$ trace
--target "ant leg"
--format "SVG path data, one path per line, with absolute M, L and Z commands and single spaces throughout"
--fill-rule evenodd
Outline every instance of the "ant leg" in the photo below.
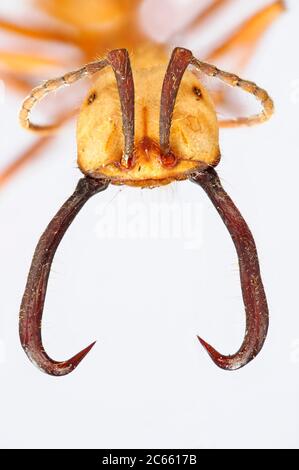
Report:
M 224 57 L 227 57 L 229 62 L 236 73 L 240 73 L 247 65 L 253 56 L 262 37 L 278 17 L 282 14 L 285 9 L 285 2 L 280 0 L 273 3 L 261 10 L 244 22 L 239 29 L 226 39 L 225 42 L 209 53 L 205 59 L 208 62 L 216 63 Z M 215 105 L 225 105 L 230 112 L 235 113 L 239 112 L 239 103 L 233 102 L 229 99 L 225 90 L 221 88 L 212 92 L 212 94 Z
M 60 67 L 63 65 L 62 61 L 59 61 L 53 58 L 42 57 L 40 56 L 27 54 L 15 53 L 0 51 L 0 63 L 5 72 L 5 71 L 19 73 L 31 75 L 39 74 L 43 69 L 47 68 Z
M 55 136 L 45 136 L 40 138 L 35 142 L 27 149 L 19 155 L 16 159 L 0 172 L 0 189 L 11 180 L 14 176 L 19 171 L 30 162 L 39 157 L 41 153 Z
M 59 362 L 55 361 L 48 356 L 44 349 L 42 341 L 41 328 L 42 317 L 50 272 L 51 267 L 55 253 L 65 233 L 76 216 L 88 200 L 97 193 L 106 190 L 110 181 L 85 177 L 80 180 L 74 193 L 66 202 L 52 220 L 38 243 L 31 266 L 20 310 L 20 324 L 19 328 L 22 347 L 29 358 L 38 368 L 49 375 L 58 376 L 66 375 L 74 370 L 95 344 L 93 343 L 70 359 L 66 361 Z
M 51 134 L 39 138 L 7 166 L 4 170 L 0 171 L 0 188 L 9 182 L 14 176 L 20 170 L 29 163 L 40 156 L 41 154 L 54 138 L 56 134 Z M 76 113 L 73 111 L 59 118 L 57 122 L 57 128 L 62 127 L 68 121 L 73 118 Z
M 15 24 L 0 18 L 0 30 L 10 33 L 13 33 L 25 37 L 32 38 L 38 40 L 54 41 L 74 43 L 75 41 L 75 37 L 72 37 L 68 32 L 68 34 L 63 30 L 54 30 L 46 28 L 47 29 L 36 29 L 32 27 L 25 27 L 21 25 Z
M 18 76 L 14 74 L 1 71 L 0 75 L 0 79 L 4 82 L 5 86 L 18 93 L 25 94 L 27 94 L 32 88 L 32 83 L 24 77 Z
M 234 243 L 238 255 L 242 292 L 246 315 L 246 330 L 244 340 L 238 352 L 233 355 L 226 356 L 219 353 L 210 345 L 202 339 L 197 337 L 217 366 L 226 370 L 235 370 L 244 366 L 257 356 L 262 348 L 267 334 L 269 321 L 267 302 L 261 277 L 256 246 L 252 235 L 248 226 L 237 208 L 222 187 L 218 175 L 214 169 L 210 168 L 191 176 L 191 181 L 201 186 L 207 194 L 217 210 L 228 230 Z
M 208 62 L 215 62 L 222 58 L 224 55 L 233 53 L 241 48 L 245 48 L 245 54 L 243 51 L 243 55 L 235 68 L 236 71 L 241 70 L 244 68 L 254 53 L 257 46 L 260 40 L 267 30 L 280 15 L 284 12 L 286 8 L 284 0 L 277 0 L 256 13 L 242 24 L 236 32 L 226 39 L 224 43 L 209 53 L 205 60 Z
M 180 31 L 178 31 L 182 34 L 188 33 L 196 29 L 201 25 L 207 20 L 209 20 L 212 15 L 228 4 L 232 2 L 232 0 L 212 0 L 204 9 L 200 11 L 198 15 L 196 15 L 194 19 L 187 25 L 187 27 Z

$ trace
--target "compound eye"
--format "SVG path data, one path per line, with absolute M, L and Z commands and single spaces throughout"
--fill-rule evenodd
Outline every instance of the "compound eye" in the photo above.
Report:
M 89 96 L 87 100 L 87 104 L 90 105 L 95 101 L 97 97 L 97 93 L 96 92 L 92 92 Z
M 195 95 L 197 100 L 199 101 L 202 97 L 202 93 L 200 88 L 196 86 L 195 85 L 192 89 L 193 94 Z

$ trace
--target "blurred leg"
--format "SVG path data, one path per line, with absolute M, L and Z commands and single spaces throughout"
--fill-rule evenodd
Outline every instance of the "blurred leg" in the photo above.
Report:
M 40 73 L 41 69 L 57 67 L 63 66 L 62 61 L 58 61 L 57 59 L 44 57 L 28 54 L 14 53 L 0 50 L 0 63 L 1 67 L 4 71 L 20 73 L 28 75 L 32 75 Z
M 28 94 L 32 88 L 32 83 L 24 77 L 15 75 L 10 73 L 2 72 L 1 70 L 0 74 L 0 78 L 4 83 L 6 88 L 12 89 L 12 90 L 22 94 L 24 96 Z
M 0 18 L 0 30 L 20 35 L 24 37 L 27 37 L 39 40 L 56 41 L 65 42 L 69 42 L 73 43 L 75 39 L 70 36 L 70 35 L 63 31 L 59 31 L 48 29 L 36 29 L 32 27 L 27 28 L 21 25 L 15 24 Z
M 232 2 L 232 0 L 212 0 L 214 1 L 210 1 L 209 5 L 197 15 L 196 16 L 188 26 L 182 31 L 180 32 L 184 33 L 187 33 L 201 25 L 204 21 L 209 20 L 212 15 L 218 11 L 227 4 Z
M 253 56 L 262 37 L 273 23 L 285 10 L 285 4 L 283 0 L 278 0 L 258 12 L 242 24 L 241 27 L 225 40 L 225 42 L 210 53 L 205 60 L 208 62 L 215 63 L 227 56 L 231 68 L 234 72 L 239 73 L 244 69 Z M 238 99 L 232 100 L 226 89 L 221 86 L 211 92 L 215 105 L 223 105 L 228 113 L 234 115 L 242 112 L 240 103 Z M 220 127 L 228 127 L 221 124 Z
M 42 155 L 42 153 L 51 142 L 55 139 L 56 134 L 49 135 L 40 137 L 32 144 L 12 161 L 0 174 L 0 188 L 2 187 L 11 180 L 17 172 L 21 170 L 25 166 L 33 161 Z M 70 112 L 57 119 L 57 128 L 61 127 L 69 120 L 74 117 L 75 113 L 74 110 Z
M 9 182 L 12 177 L 27 164 L 38 158 L 46 147 L 55 136 L 46 136 L 39 139 L 31 145 L 23 152 L 11 163 L 0 173 L 0 188 L 2 188 L 5 184 Z
M 278 0 L 258 12 L 243 23 L 239 29 L 226 39 L 224 43 L 209 53 L 207 58 L 205 60 L 209 62 L 214 62 L 221 58 L 227 54 L 231 54 L 240 49 L 242 49 L 241 57 L 237 66 L 234 70 L 234 72 L 238 72 L 243 68 L 244 68 L 253 55 L 262 37 L 275 20 L 285 11 L 285 4 L 283 0 Z

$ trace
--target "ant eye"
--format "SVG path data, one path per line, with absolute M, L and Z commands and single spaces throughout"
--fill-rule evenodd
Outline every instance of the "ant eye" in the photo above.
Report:
M 202 93 L 200 89 L 201 88 L 199 88 L 195 86 L 194 86 L 192 90 L 195 95 L 198 101 L 199 100 L 202 98 Z
M 87 104 L 90 105 L 94 102 L 97 97 L 97 96 L 96 92 L 94 92 L 88 97 Z

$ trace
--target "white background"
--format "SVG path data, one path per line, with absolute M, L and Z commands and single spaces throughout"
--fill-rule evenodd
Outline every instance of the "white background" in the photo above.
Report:
M 299 8 L 298 1 L 289 2 L 289 10 L 269 31 L 244 75 L 268 89 L 276 103 L 276 115 L 270 122 L 257 128 L 222 131 L 221 136 L 222 160 L 218 170 L 224 186 L 242 211 L 254 234 L 258 247 L 263 277 L 269 301 L 271 320 L 268 338 L 260 355 L 245 368 L 235 372 L 223 372 L 213 364 L 196 339 L 198 333 L 223 353 L 233 353 L 238 349 L 244 333 L 244 316 L 236 256 L 232 242 L 215 210 L 201 189 L 186 181 L 153 191 L 112 187 L 89 202 L 71 227 L 57 252 L 50 281 L 43 325 L 45 348 L 54 359 L 67 359 L 95 339 L 98 343 L 75 372 L 65 378 L 52 378 L 41 373 L 28 360 L 19 344 L 18 331 L 18 311 L 33 251 L 41 232 L 62 203 L 71 193 L 80 175 L 75 163 L 76 153 L 74 124 L 68 126 L 38 160 L 19 173 L 0 193 L 1 240 L 0 245 L 0 447 L 9 448 L 299 448 L 299 331 L 298 268 L 299 263 L 298 162 L 299 65 L 297 52 Z M 200 231 L 195 223 L 191 228 L 201 241 L 199 246 L 191 246 L 186 237 L 159 239 L 122 237 L 112 217 L 122 203 L 134 210 L 143 208 L 147 224 L 151 205 L 162 202 L 185 209 L 190 206 L 199 210 L 201 223 Z M 17 129 L 16 116 L 20 98 L 8 92 L 1 104 L 1 167 L 28 142 L 28 137 Z M 248 2 L 241 0 L 226 20 L 236 25 L 246 12 Z M 180 0 L 180 21 L 200 2 Z M 1 1 L 2 15 L 7 7 L 11 18 L 23 1 Z M 98 233 L 104 216 L 112 223 L 110 236 Z M 127 228 L 137 220 L 131 212 L 126 220 Z M 200 52 L 200 34 L 191 40 Z M 219 29 L 210 30 L 210 40 L 216 40 Z M 251 1 L 253 7 L 268 3 Z

